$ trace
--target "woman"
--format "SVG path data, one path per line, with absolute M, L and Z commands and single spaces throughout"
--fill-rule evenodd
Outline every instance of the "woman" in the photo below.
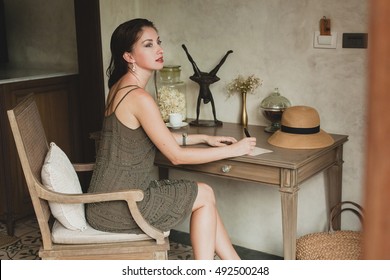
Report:
M 171 133 L 162 119 L 159 109 L 153 97 L 144 88 L 154 72 L 163 68 L 163 51 L 158 33 L 152 22 L 145 19 L 134 19 L 119 25 L 111 37 L 112 58 L 107 72 L 109 77 L 109 91 L 100 145 L 95 169 L 92 178 L 89 192 L 111 191 L 127 188 L 141 188 L 144 192 L 144 199 L 137 204 L 144 217 L 150 224 L 163 231 L 169 230 L 182 221 L 192 212 L 190 226 L 190 234 L 195 259 L 213 259 L 215 251 L 221 259 L 240 259 L 233 247 L 216 208 L 214 193 L 208 185 L 185 180 L 150 180 L 156 147 L 174 164 L 200 164 L 225 158 L 248 154 L 255 148 L 256 138 L 245 138 L 239 141 L 231 137 L 199 135 L 189 135 L 186 140 L 187 145 L 207 143 L 211 148 L 182 148 L 182 135 Z M 87 220 L 94 228 L 105 231 L 122 232 L 137 232 L 139 229 L 132 218 L 125 202 L 108 202 L 87 205 Z M 232 145 L 225 145 L 228 141 Z

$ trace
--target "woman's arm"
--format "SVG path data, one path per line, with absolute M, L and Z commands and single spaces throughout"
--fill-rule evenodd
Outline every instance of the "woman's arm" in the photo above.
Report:
M 210 146 L 218 147 L 221 146 L 229 145 L 238 142 L 235 138 L 227 136 L 213 136 L 202 134 L 188 134 L 186 138 L 186 145 L 188 145 L 203 144 L 201 143 L 207 144 Z M 173 132 L 172 134 L 178 144 L 179 145 L 183 145 L 183 135 L 178 133 Z
M 163 121 L 158 107 L 153 98 L 145 91 L 141 89 L 137 89 L 130 95 L 123 100 L 124 103 L 119 106 L 116 112 L 118 119 L 125 125 L 134 129 L 141 125 L 151 140 L 162 153 L 174 164 L 199 164 L 218 160 L 226 158 L 239 156 L 249 154 L 254 148 L 256 144 L 256 138 L 248 137 L 238 141 L 230 137 L 208 137 L 200 135 L 192 135 L 188 138 L 189 144 L 202 143 L 207 143 L 215 147 L 204 148 L 188 147 L 184 148 L 179 145 L 182 141 L 180 133 L 175 135 L 168 129 Z M 227 145 L 220 142 L 230 139 L 234 143 L 231 145 Z

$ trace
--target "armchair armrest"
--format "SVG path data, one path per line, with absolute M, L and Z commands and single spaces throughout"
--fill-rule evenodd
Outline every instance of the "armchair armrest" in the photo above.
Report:
M 87 203 L 102 202 L 122 200 L 126 201 L 128 205 L 131 214 L 137 224 L 141 229 L 144 232 L 151 237 L 156 240 L 157 244 L 164 244 L 164 233 L 151 225 L 146 221 L 137 207 L 136 202 L 142 200 L 144 196 L 143 191 L 138 189 L 128 190 L 122 190 L 114 192 L 100 193 L 67 194 L 53 191 L 49 190 L 39 183 L 36 183 L 36 188 L 38 197 L 47 201 L 67 204 L 78 203 Z
M 123 200 L 130 200 L 135 202 L 143 200 L 143 192 L 140 190 L 123 190 L 114 192 L 100 193 L 93 193 L 71 194 L 61 193 L 49 190 L 41 185 L 37 190 L 37 192 L 39 197 L 50 202 L 62 203 L 64 204 L 85 203 L 104 202 L 108 201 Z

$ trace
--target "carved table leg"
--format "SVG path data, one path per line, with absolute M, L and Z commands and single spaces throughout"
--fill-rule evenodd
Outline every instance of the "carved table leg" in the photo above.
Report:
M 336 151 L 336 163 L 327 170 L 326 174 L 327 178 L 328 198 L 327 205 L 329 214 L 331 208 L 341 202 L 342 194 L 342 180 L 343 150 L 343 146 L 339 146 Z M 333 228 L 337 230 L 340 229 L 341 223 L 341 215 L 340 215 L 334 219 L 333 224 Z
M 298 191 L 299 189 L 297 185 L 297 175 L 295 170 L 283 169 L 281 171 L 281 184 L 280 188 L 282 212 L 283 241 L 284 259 L 287 260 L 296 260 L 296 244 L 297 222 L 297 207 Z

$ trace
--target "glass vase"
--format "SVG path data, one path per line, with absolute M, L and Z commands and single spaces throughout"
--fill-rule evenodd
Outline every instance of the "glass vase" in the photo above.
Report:
M 247 94 L 248 93 L 244 92 L 242 94 L 242 109 L 241 122 L 244 127 L 247 127 L 248 125 L 248 117 L 246 105 L 246 100 Z

